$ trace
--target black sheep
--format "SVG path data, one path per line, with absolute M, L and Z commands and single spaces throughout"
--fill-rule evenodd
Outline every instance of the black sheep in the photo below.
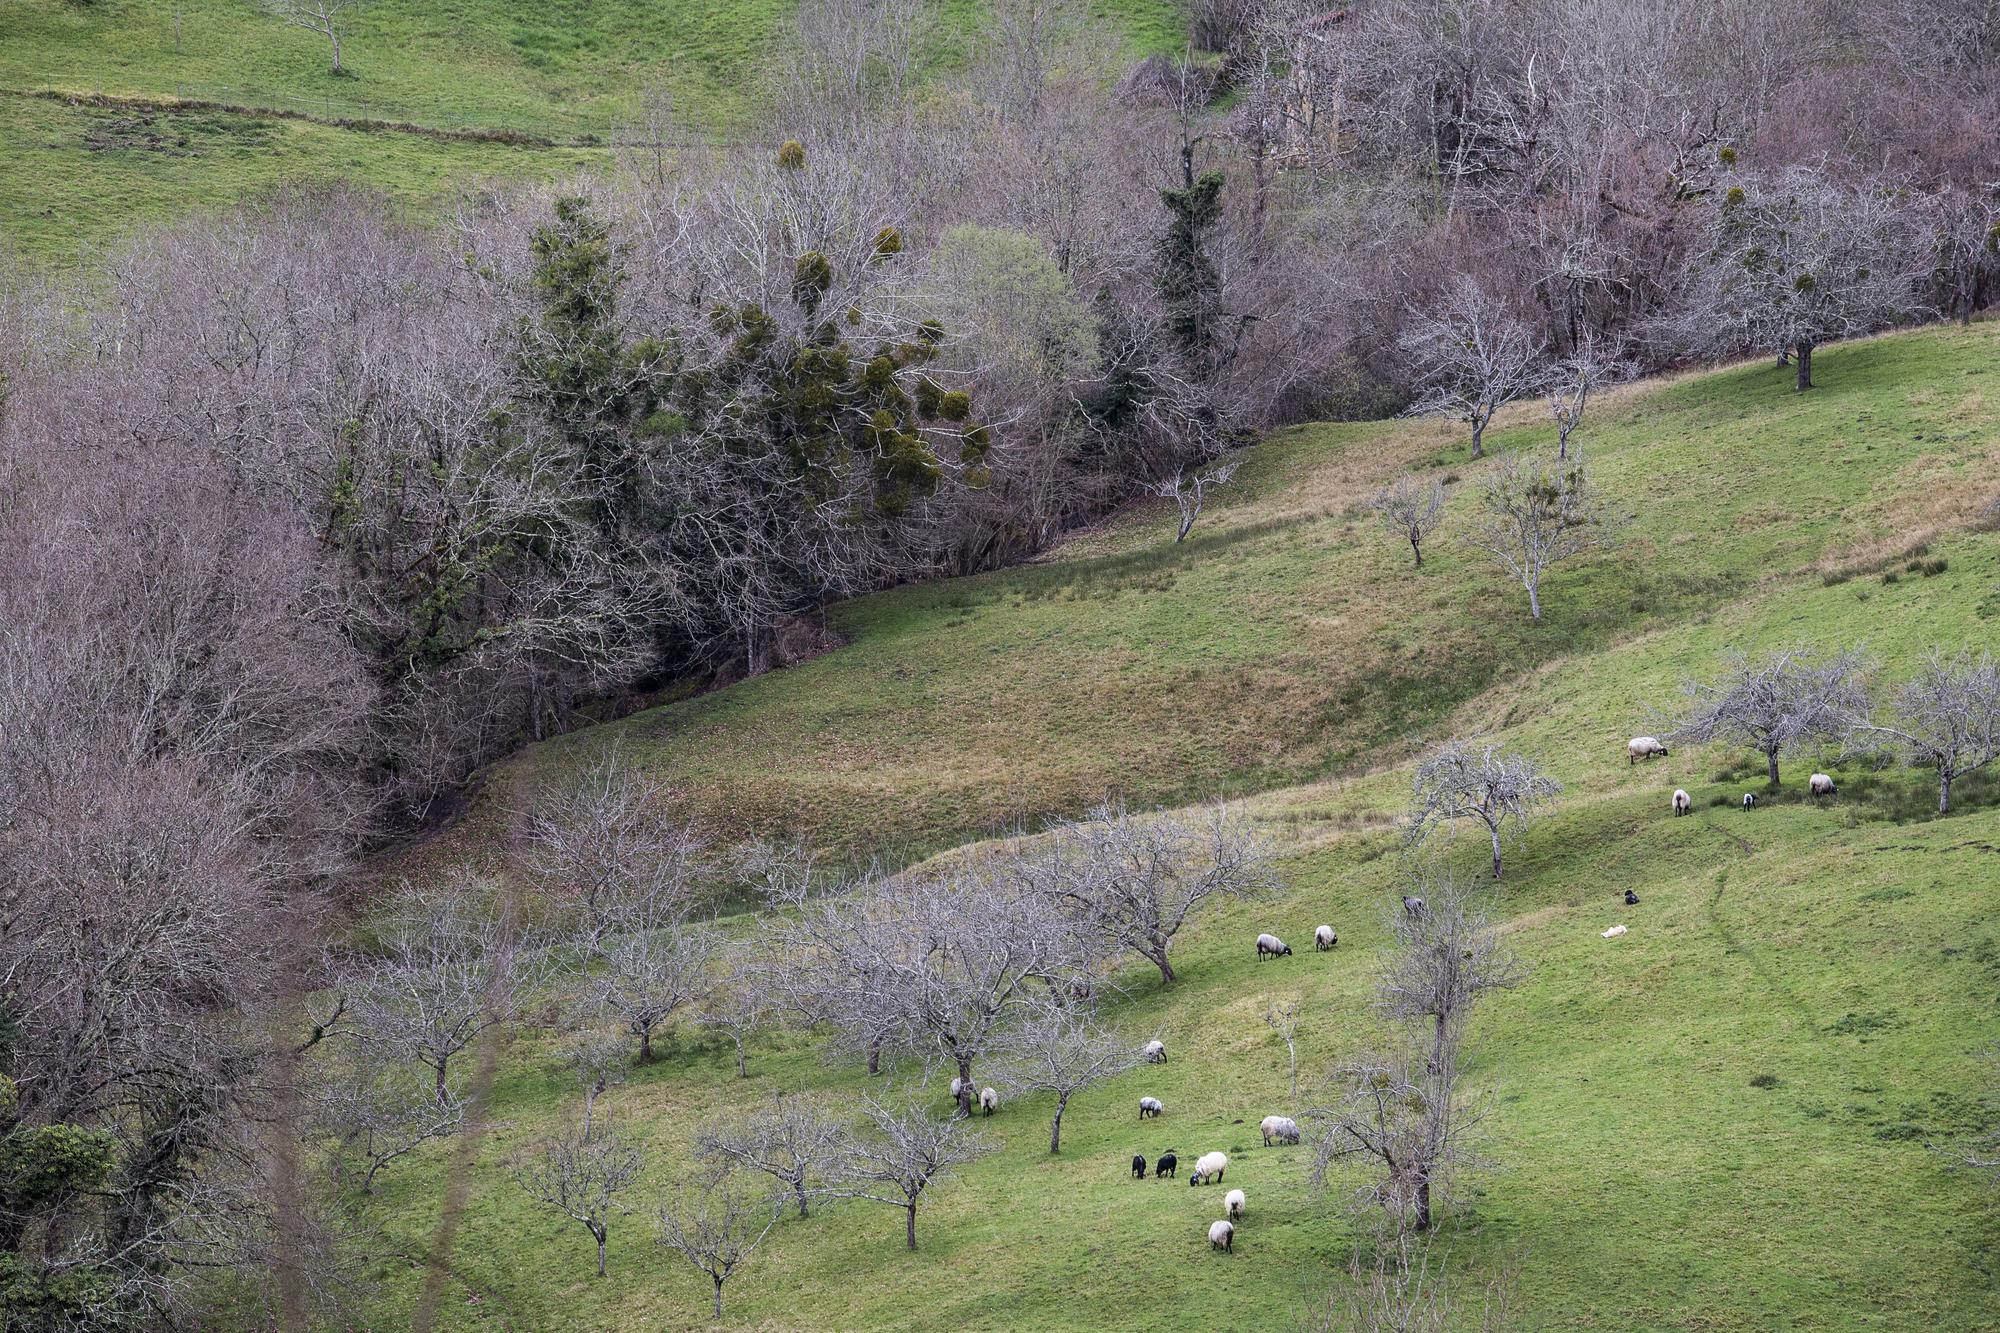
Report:
M 1177 1156 L 1170 1151 L 1160 1157 L 1155 1167 L 1155 1178 L 1167 1178 L 1176 1176 L 1177 1168 Z
M 1626 905 L 1638 905 L 1640 900 L 1634 891 L 1628 888 L 1624 893 L 1624 901 Z
M 1143 1155 L 1135 1155 L 1132 1160 L 1132 1171 L 1134 1179 L 1144 1179 L 1147 1171 L 1147 1158 Z

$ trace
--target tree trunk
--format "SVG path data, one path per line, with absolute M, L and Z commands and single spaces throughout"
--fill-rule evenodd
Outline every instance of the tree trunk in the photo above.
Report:
M 1525 581 L 1524 585 L 1529 594 L 1531 606 L 1531 618 L 1537 621 L 1541 618 L 1538 595 L 1538 585 L 1532 581 Z
M 802 1179 L 793 1183 L 796 1202 L 799 1216 L 803 1218 L 808 1217 L 809 1207 L 808 1197 Z
M 1941 769 L 1939 780 L 1939 800 L 1938 809 L 1940 814 L 1948 814 L 1952 777 L 1948 770 Z
M 1410 541 L 1413 551 L 1416 567 L 1420 569 L 1422 564 L 1422 558 L 1419 538 L 1412 536 Z
M 436 1100 L 441 1107 L 449 1103 L 449 1095 L 446 1080 L 446 1074 L 448 1061 L 448 1057 L 435 1062 L 435 1080 L 434 1091 Z
M 1499 881 L 1502 875 L 1502 852 L 1500 831 L 1498 825 L 1490 826 L 1492 853 L 1492 868 L 1494 880 Z
M 338 33 L 330 28 L 328 34 L 331 46 L 332 58 L 332 74 L 337 75 L 342 73 L 341 45 Z
M 1766 753 L 1767 759 L 1767 780 L 1770 787 L 1774 789 L 1780 785 L 1780 775 L 1778 754 L 1776 749 L 1768 749 Z
M 1813 387 L 1811 376 L 1811 363 L 1813 344 L 1807 341 L 1801 341 L 1796 346 L 1796 374 L 1795 391 L 1804 391 Z
M 971 1113 L 974 1091 L 971 1078 L 971 1061 L 969 1057 L 959 1056 L 957 1064 L 960 1083 L 958 1098 L 958 1115 L 969 1117 Z
M 1425 1179 L 1419 1182 L 1417 1190 L 1416 1217 L 1416 1230 L 1427 1232 L 1431 1226 L 1431 1193 L 1429 1180 Z
M 1066 1109 L 1067 1095 L 1059 1096 L 1052 1122 L 1049 1153 L 1057 1155 L 1060 1151 L 1060 1133 L 1062 1117 Z
M 880 1065 L 881 1043 L 877 1039 L 869 1046 L 867 1061 L 867 1073 L 872 1076 L 880 1074 Z
M 593 1233 L 596 1237 L 597 1249 L 597 1275 L 601 1278 L 606 1276 L 606 1250 L 607 1230 L 602 1227 L 592 1227 Z
M 1483 458 L 1483 422 L 1474 422 L 1472 426 L 1471 451 L 1470 456 L 1473 459 Z
M 722 1316 L 722 1300 L 723 1278 L 712 1275 L 714 1287 L 714 1315 L 719 1320 Z
M 916 1229 L 917 1207 L 916 1202 L 912 1202 L 907 1205 L 906 1216 L 906 1246 L 911 1251 L 915 1251 L 917 1247 L 917 1234 Z
M 651 1039 L 651 1028 L 649 1024 L 640 1030 L 640 1040 L 639 1063 L 644 1064 L 650 1064 L 654 1062 L 654 1054 Z
M 1161 973 L 1163 983 L 1170 984 L 1177 979 L 1168 957 L 1167 950 L 1163 946 L 1150 956 Z

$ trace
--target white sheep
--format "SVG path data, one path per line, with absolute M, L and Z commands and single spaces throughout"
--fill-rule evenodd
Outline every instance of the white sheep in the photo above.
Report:
M 1316 927 L 1314 934 L 1315 949 L 1321 951 L 1333 949 L 1337 943 L 1337 936 L 1332 926 L 1328 924 L 1323 924 Z
M 1809 779 L 1809 793 L 1812 797 L 1831 796 L 1837 793 L 1836 785 L 1830 775 L 1823 773 L 1813 773 Z
M 1270 1147 L 1274 1138 L 1281 1143 L 1296 1145 L 1299 1141 L 1300 1132 L 1296 1121 L 1288 1116 L 1270 1115 L 1261 1120 L 1260 1127 L 1265 1146 Z
M 1232 1220 L 1240 1219 L 1244 1214 L 1246 1203 L 1245 1195 L 1243 1189 L 1232 1189 L 1225 1196 L 1224 1204 L 1227 1217 Z
M 1269 933 L 1260 933 L 1256 940 L 1257 956 L 1260 962 L 1267 956 L 1279 957 L 1291 955 L 1292 951 L 1279 937 Z
M 1228 1162 L 1227 1155 L 1220 1151 L 1213 1151 L 1204 1154 L 1196 1161 L 1190 1180 L 1191 1186 L 1207 1183 L 1220 1183 Z
M 1669 753 L 1668 747 L 1655 737 L 1649 736 L 1632 737 L 1628 742 L 1628 765 L 1656 756 L 1666 757 Z
M 1233 1244 L 1234 1224 L 1227 1220 L 1217 1220 L 1211 1224 L 1207 1233 L 1211 1247 L 1233 1252 Z
M 1691 813 L 1691 796 L 1683 789 L 1676 789 L 1672 798 L 1673 814 L 1677 817 Z
M 1606 939 L 1612 939 L 1623 935 L 1627 933 L 1627 927 L 1621 923 L 1613 926 L 1602 932 L 1602 937 Z
M 1150 1063 L 1164 1063 L 1168 1061 L 1164 1044 L 1160 1039 L 1154 1039 L 1146 1044 L 1142 1052 L 1144 1059 Z
M 1158 1117 L 1163 1114 L 1163 1105 L 1159 1099 L 1151 1096 L 1141 1097 L 1139 1105 L 1140 1118 Z
M 999 1103 L 999 1097 L 996 1090 L 990 1086 L 980 1090 L 978 1101 L 983 1112 L 988 1115 L 992 1115 Z
M 1753 809 L 1757 803 L 1757 797 L 1755 793 L 1751 792 L 1747 792 L 1743 794 L 1741 802 L 1742 808 L 1746 811 Z
M 953 1100 L 957 1100 L 969 1085 L 958 1077 L 954 1077 L 950 1083 L 950 1095 Z

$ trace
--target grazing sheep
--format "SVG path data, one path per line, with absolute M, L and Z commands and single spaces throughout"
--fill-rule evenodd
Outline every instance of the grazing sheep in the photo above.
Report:
M 1627 933 L 1627 926 L 1620 924 L 1607 929 L 1606 931 L 1602 932 L 1602 937 L 1608 939 L 1616 938 Z
M 949 1086 L 951 1099 L 958 1100 L 963 1092 L 967 1089 L 968 1085 L 960 1078 L 954 1077 Z
M 1333 949 L 1337 943 L 1337 936 L 1334 930 L 1330 925 L 1322 924 L 1315 929 L 1314 936 L 1315 949 L 1321 951 Z
M 1233 1189 L 1225 1195 L 1224 1205 L 1227 1217 L 1232 1220 L 1240 1219 L 1244 1214 L 1246 1203 L 1244 1191 L 1240 1189 Z
M 1168 1178 L 1177 1176 L 1177 1157 L 1174 1152 L 1170 1151 L 1158 1158 L 1154 1173 L 1156 1178 Z
M 1628 743 L 1628 766 L 1637 762 L 1657 756 L 1664 757 L 1669 754 L 1668 748 L 1657 737 L 1647 736 L 1639 736 L 1631 739 Z
M 1295 1120 L 1285 1116 L 1271 1115 L 1266 1117 L 1259 1123 L 1265 1147 L 1270 1147 L 1274 1138 L 1280 1143 L 1296 1145 L 1300 1138 L 1300 1131 Z
M 1822 773 L 1813 773 L 1809 779 L 1809 793 L 1812 797 L 1829 796 L 1837 794 L 1837 790 L 1834 781 L 1829 775 Z
M 1140 1118 L 1159 1117 L 1163 1112 L 1163 1106 L 1159 1099 L 1151 1096 L 1145 1096 L 1140 1099 L 1139 1110 Z
M 1426 909 L 1426 904 L 1424 899 L 1420 897 L 1404 896 L 1402 900 L 1402 905 L 1406 913 L 1412 916 L 1422 916 Z
M 984 1114 L 991 1116 L 999 1104 L 999 1098 L 996 1090 L 991 1087 L 986 1087 L 979 1092 L 979 1104 Z
M 1676 789 L 1672 798 L 1673 813 L 1677 818 L 1691 813 L 1692 800 L 1689 794 L 1683 789 Z
M 1150 1063 L 1167 1063 L 1167 1056 L 1163 1042 L 1158 1039 L 1154 1039 L 1145 1046 L 1142 1053 L 1145 1060 Z
M 1234 1226 L 1229 1220 L 1216 1220 L 1210 1227 L 1207 1233 L 1211 1247 L 1233 1252 L 1233 1242 Z
M 1640 900 L 1634 891 L 1628 888 L 1624 892 L 1624 901 L 1625 905 L 1638 905 Z
M 1743 794 L 1741 804 L 1742 808 L 1746 811 L 1752 810 L 1757 804 L 1757 798 L 1755 793 L 1751 792 L 1747 792 Z
M 1217 1183 L 1221 1181 L 1228 1162 L 1227 1155 L 1220 1151 L 1206 1153 L 1198 1158 L 1190 1178 L 1191 1187 L 1207 1183 Z
M 1143 1180 L 1146 1175 L 1148 1164 L 1147 1158 L 1143 1155 L 1135 1155 L 1132 1159 L 1131 1167 L 1133 1178 Z
M 1279 957 L 1292 955 L 1292 951 L 1280 938 L 1268 933 L 1260 933 L 1256 941 L 1256 949 L 1259 962 L 1267 956 Z

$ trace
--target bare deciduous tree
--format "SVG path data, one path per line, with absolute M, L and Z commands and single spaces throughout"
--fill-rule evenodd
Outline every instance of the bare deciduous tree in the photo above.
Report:
M 644 1166 L 644 1154 L 608 1125 L 599 1125 L 592 1133 L 566 1132 L 548 1141 L 515 1165 L 514 1179 L 531 1198 L 584 1226 L 596 1244 L 596 1270 L 599 1277 L 605 1276 L 609 1224 L 617 1213 L 625 1211 L 616 1198 L 636 1183 Z
M 903 1209 L 906 1215 L 906 1246 L 913 1251 L 917 1248 L 917 1213 L 924 1194 L 938 1179 L 994 1149 L 988 1141 L 971 1131 L 968 1120 L 958 1117 L 935 1118 L 918 1105 L 897 1109 L 869 1101 L 865 1110 L 873 1130 L 851 1139 L 838 1182 L 828 1192 L 840 1197 L 870 1201 Z
M 1442 521 L 1446 496 L 1443 480 L 1433 479 L 1426 483 L 1414 477 L 1406 475 L 1373 493 L 1367 506 L 1388 530 L 1409 543 L 1417 568 L 1422 566 L 1422 546 Z
M 1425 901 L 1423 912 L 1398 911 L 1391 919 L 1395 943 L 1377 984 L 1378 1005 L 1388 1016 L 1416 1027 L 1428 1026 L 1432 1051 L 1445 1052 L 1483 992 L 1517 986 L 1524 973 L 1480 911 L 1471 905 L 1467 890 L 1445 876 L 1426 876 L 1415 885 L 1412 893 Z
M 359 1162 L 359 1185 L 362 1195 L 372 1194 L 374 1181 L 385 1167 L 429 1141 L 454 1135 L 463 1123 L 465 1103 L 453 1093 L 440 1102 L 434 1088 L 410 1076 L 407 1066 L 382 1062 L 364 1053 L 357 1068 L 330 1069 L 313 1092 L 315 1119 L 332 1141 L 336 1174 L 350 1175 L 349 1161 Z
M 435 1097 L 441 1106 L 451 1100 L 446 1081 L 451 1060 L 489 1028 L 505 1020 L 524 981 L 505 921 L 490 907 L 491 888 L 476 882 L 456 882 L 425 890 L 408 887 L 387 913 L 384 957 L 352 974 L 344 983 L 354 1035 L 360 1043 L 422 1062 L 433 1072 Z
M 696 1138 L 696 1154 L 708 1160 L 752 1169 L 771 1176 L 795 1205 L 800 1217 L 808 1216 L 811 1197 L 823 1190 L 829 1172 L 843 1161 L 848 1144 L 844 1126 L 824 1106 L 803 1094 L 775 1094 L 767 1106 L 747 1116 L 712 1125 Z
M 1916 674 L 1892 693 L 1887 718 L 1877 722 L 1864 714 L 1854 720 L 1859 734 L 1886 739 L 1916 762 L 1931 768 L 1937 776 L 1939 814 L 1949 813 L 1953 784 L 1966 774 L 1981 769 L 2000 756 L 2000 666 L 1989 651 L 1948 655 L 1934 648 Z
M 1896 181 L 1866 181 L 1851 187 L 1834 178 L 1824 165 L 1800 165 L 1769 173 L 1739 172 L 1720 190 L 1707 216 L 1707 229 L 1679 323 L 1685 339 L 1717 348 L 1789 349 L 1796 367 L 1795 388 L 1811 389 L 1812 353 L 1822 343 L 1874 331 L 1915 310 L 1929 257 L 1916 237 L 1914 205 Z
M 1138 1047 L 1123 1036 L 1102 1027 L 1088 1003 L 1056 997 L 1038 1006 L 1028 1018 L 1006 1034 L 1002 1048 L 1013 1060 L 1007 1078 L 1011 1087 L 1025 1092 L 1046 1092 L 1054 1097 L 1049 1152 L 1059 1154 L 1062 1120 L 1072 1096 L 1099 1082 L 1129 1071 L 1144 1061 Z
M 750 1199 L 730 1186 L 725 1173 L 704 1181 L 697 1193 L 679 1203 L 660 1207 L 658 1243 L 683 1257 L 712 1280 L 715 1318 L 721 1318 L 724 1283 L 750 1258 L 774 1226 L 781 1212 L 781 1203 L 770 1199 Z
M 1175 544 L 1185 541 L 1201 512 L 1208 492 L 1228 484 L 1240 469 L 1240 463 L 1232 462 L 1190 472 L 1184 468 L 1167 479 L 1153 483 L 1149 488 L 1153 494 L 1174 500 L 1180 514 Z
M 788 1005 L 810 1021 L 832 1023 L 836 1042 L 874 1061 L 884 1050 L 947 1062 L 960 1080 L 959 1115 L 971 1113 L 974 1065 L 993 1051 L 1004 1028 L 1050 985 L 1064 989 L 1090 976 L 1095 963 L 1090 944 L 1054 899 L 1016 874 L 996 856 L 972 855 L 942 866 L 899 876 L 819 903 L 792 928 L 782 981 Z
M 1295 998 L 1281 1001 L 1272 1001 L 1267 1007 L 1263 1021 L 1285 1045 L 1288 1058 L 1288 1084 L 1291 1103 L 1296 1104 L 1298 1097 L 1298 1077 L 1297 1032 L 1301 1006 Z
M 1532 619 L 1541 619 L 1540 580 L 1550 566 L 1588 551 L 1597 544 L 1602 517 L 1580 455 L 1548 468 L 1528 466 L 1512 454 L 1498 460 L 1479 491 L 1480 517 L 1464 540 L 1485 554 L 1494 565 L 1512 575 L 1528 592 Z
M 573 901 L 579 914 L 579 938 L 589 952 L 597 954 L 607 933 L 657 928 L 683 921 L 692 903 L 707 846 L 697 829 L 674 813 L 667 789 L 613 752 L 605 755 L 541 796 L 525 824 L 530 873 L 554 896 Z
M 699 1015 L 700 1024 L 728 1036 L 733 1048 L 738 1078 L 748 1078 L 747 1051 L 749 1039 L 771 1019 L 772 1000 L 766 989 L 768 968 L 745 952 L 735 952 L 720 970 L 721 974 L 711 987 Z
M 1727 656 L 1722 677 L 1716 683 L 1684 682 L 1682 689 L 1689 706 L 1668 734 L 1669 738 L 1698 744 L 1719 741 L 1748 745 L 1765 755 L 1769 785 L 1779 784 L 1781 756 L 1813 743 L 1834 740 L 1843 734 L 1855 718 L 1868 713 L 1867 696 L 1860 682 L 1862 663 L 1859 653 L 1847 652 L 1822 659 L 1796 647 L 1777 650 L 1755 661 L 1738 651 Z
M 1558 431 L 1557 461 L 1567 461 L 1570 437 L 1583 421 L 1590 399 L 1597 389 L 1617 380 L 1623 374 L 1623 363 L 1615 354 L 1601 347 L 1594 335 L 1586 332 L 1569 354 L 1557 360 L 1543 376 L 1543 390 L 1548 403 L 1550 415 Z
M 1217 804 L 1199 813 L 1130 814 L 1122 804 L 1099 807 L 1081 821 L 1059 821 L 1050 828 L 1045 847 L 1026 852 L 1018 872 L 1081 916 L 1090 930 L 1115 946 L 1136 952 L 1157 967 L 1164 982 L 1176 979 L 1169 955 L 1172 941 L 1195 909 L 1212 896 L 1237 897 L 1265 892 L 1276 885 L 1267 850 L 1244 818 Z
M 1341 1066 L 1335 1076 L 1344 1093 L 1336 1104 L 1307 1113 L 1322 1129 L 1315 1139 L 1313 1181 L 1323 1184 L 1337 1163 L 1358 1158 L 1371 1169 L 1361 1195 L 1385 1208 L 1396 1230 L 1430 1231 L 1438 1195 L 1449 1186 L 1452 1171 L 1469 1162 L 1468 1139 L 1482 1115 L 1467 1103 L 1460 1087 L 1466 1020 L 1483 991 L 1514 984 L 1519 975 L 1484 918 L 1466 904 L 1462 890 L 1447 881 L 1420 885 L 1428 908 L 1423 913 L 1397 912 L 1394 923 L 1396 942 L 1377 992 L 1383 1012 L 1403 1023 L 1407 1041 L 1402 1053 L 1370 1057 Z
M 1414 414 L 1447 416 L 1465 423 L 1471 430 L 1471 457 L 1483 457 L 1483 433 L 1501 407 L 1538 389 L 1540 381 L 1540 349 L 1531 330 L 1502 302 L 1468 275 L 1455 279 L 1435 305 L 1414 311 L 1400 344 L 1421 392 L 1410 410 Z
M 342 61 L 342 43 L 347 31 L 347 21 L 352 12 L 360 7 L 366 0 L 262 0 L 265 10 L 290 25 L 308 30 L 328 40 L 330 47 L 332 73 L 340 76 L 344 71 Z
M 592 1133 L 595 1103 L 610 1087 L 626 1080 L 630 1061 L 625 1041 L 613 1033 L 586 1027 L 564 1044 L 557 1054 L 557 1066 L 576 1080 L 584 1095 L 582 1131 L 586 1138 Z
M 677 1012 L 699 1001 L 708 991 L 713 935 L 698 926 L 641 931 L 623 937 L 607 951 L 605 970 L 595 989 L 599 1004 L 616 1015 L 639 1042 L 637 1059 L 640 1064 L 653 1063 L 653 1037 Z
M 1438 825 L 1463 818 L 1483 825 L 1490 835 L 1492 872 L 1496 882 L 1502 875 L 1502 833 L 1510 825 L 1521 832 L 1541 805 L 1561 792 L 1561 783 L 1546 774 L 1534 760 L 1521 754 L 1504 752 L 1495 742 L 1479 743 L 1455 738 L 1430 751 L 1418 765 L 1413 782 L 1414 807 L 1407 837 L 1413 846 L 1428 836 Z

